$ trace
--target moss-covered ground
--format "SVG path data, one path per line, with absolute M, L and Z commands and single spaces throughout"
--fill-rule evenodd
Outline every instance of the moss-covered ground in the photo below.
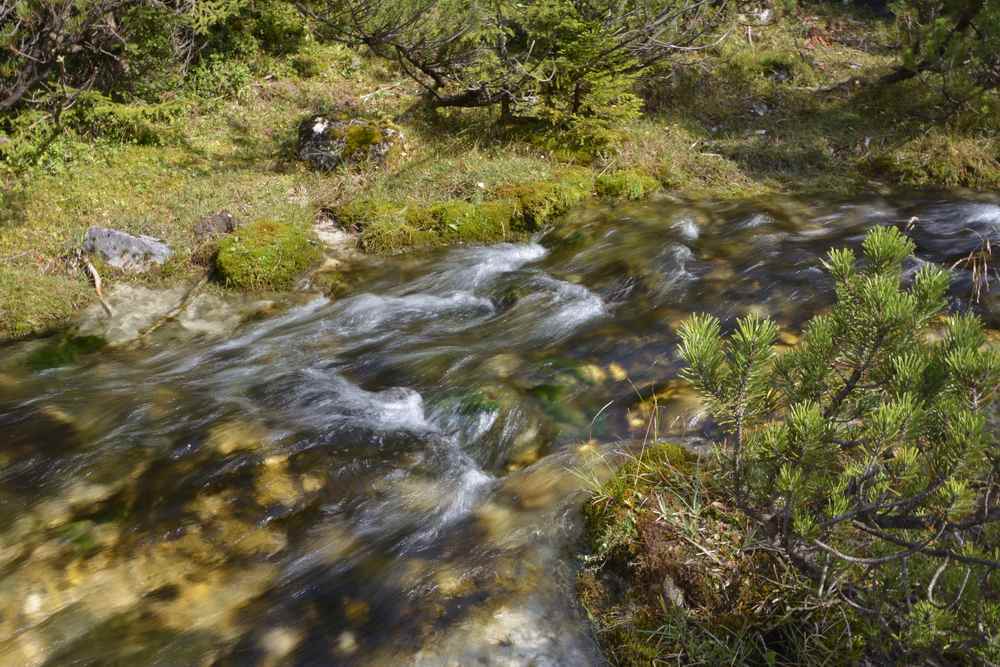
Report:
M 620 130 L 621 143 L 595 151 L 554 148 L 532 126 L 502 126 L 494 111 L 425 112 L 416 105 L 418 92 L 399 71 L 341 48 L 310 46 L 308 55 L 294 54 L 227 98 L 198 99 L 138 114 L 117 123 L 116 111 L 101 111 L 117 131 L 96 139 L 69 134 L 59 138 L 27 173 L 5 173 L 0 199 L 0 340 L 28 336 L 55 328 L 95 296 L 84 274 L 68 258 L 92 224 L 164 238 L 175 250 L 175 258 L 159 271 L 142 277 L 110 275 L 105 279 L 172 283 L 204 270 L 205 251 L 193 232 L 200 217 L 225 209 L 249 224 L 263 219 L 307 229 L 316 217 L 333 212 L 356 227 L 366 252 L 393 252 L 412 246 L 507 239 L 541 228 L 587 196 L 635 200 L 658 188 L 686 197 L 743 198 L 779 193 L 838 194 L 905 186 L 992 189 L 1000 187 L 1000 141 L 989 117 L 946 117 L 927 103 L 928 93 L 917 80 L 885 90 L 857 84 L 830 88 L 853 77 L 874 78 L 892 66 L 895 44 L 889 22 L 832 8 L 802 5 L 796 21 L 749 27 L 740 24 L 716 50 L 689 54 L 643 83 L 646 115 Z M 327 173 L 311 172 L 293 156 L 297 122 L 318 110 L 350 107 L 370 117 L 389 117 L 406 137 L 401 151 L 383 168 L 364 164 Z

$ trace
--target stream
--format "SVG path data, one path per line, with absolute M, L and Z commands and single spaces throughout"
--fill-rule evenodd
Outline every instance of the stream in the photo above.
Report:
M 951 266 L 989 239 L 1000 243 L 1000 199 L 984 196 L 925 194 L 816 203 L 790 199 L 696 204 L 663 198 L 646 204 L 585 207 L 530 242 L 439 250 L 366 260 L 351 274 L 352 291 L 340 299 L 305 297 L 272 316 L 246 323 L 232 336 L 171 343 L 168 330 L 141 348 L 79 354 L 47 369 L 36 362 L 46 340 L 0 347 L 0 665 L 205 665 L 601 665 L 602 655 L 573 591 L 583 529 L 579 511 L 588 489 L 606 477 L 626 448 L 667 436 L 696 445 L 713 434 L 695 396 L 677 380 L 676 328 L 691 312 L 711 311 L 728 325 L 748 310 L 768 315 L 780 323 L 782 344 L 791 345 L 805 320 L 831 302 L 832 284 L 820 261 L 830 247 L 856 247 L 872 225 L 898 225 L 918 243 L 908 274 L 928 260 Z M 952 306 L 977 309 L 992 328 L 1000 327 L 1000 279 L 972 305 L 972 273 L 960 264 L 953 269 Z

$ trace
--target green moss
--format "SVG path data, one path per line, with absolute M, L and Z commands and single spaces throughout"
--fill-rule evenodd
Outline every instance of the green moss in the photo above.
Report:
M 443 242 L 492 242 L 507 239 L 511 234 L 511 226 L 517 213 L 517 204 L 510 200 L 489 201 L 477 204 L 461 200 L 453 200 L 424 207 L 415 207 L 406 211 L 406 222 L 417 229 L 435 232 Z
M 312 285 L 327 296 L 333 298 L 341 297 L 350 291 L 350 284 L 345 278 L 342 272 L 334 270 L 329 270 L 325 271 L 319 271 L 312 276 Z
M 248 224 L 220 242 L 215 264 L 227 285 L 244 289 L 290 289 L 296 277 L 306 270 L 320 258 L 322 252 L 302 225 L 265 220 Z
M 468 416 L 483 413 L 495 412 L 500 409 L 500 402 L 493 394 L 481 390 L 475 390 L 464 395 L 459 400 L 459 409 L 462 414 Z
M 593 177 L 589 170 L 575 169 L 567 169 L 558 174 L 554 180 L 537 181 L 502 187 L 497 190 L 497 194 L 500 198 L 516 202 L 517 214 L 514 223 L 514 231 L 536 231 L 590 196 L 594 186 Z
M 354 159 L 365 156 L 371 148 L 383 142 L 385 138 L 384 132 L 376 123 L 365 122 L 348 125 L 343 132 L 345 142 L 343 157 L 346 160 Z
M 379 218 L 365 226 L 361 235 L 361 246 L 367 252 L 375 254 L 391 254 L 408 248 L 435 245 L 439 242 L 439 236 L 433 230 L 422 230 L 400 220 L 391 218 Z
M 932 134 L 913 140 L 872 157 L 863 164 L 867 172 L 873 177 L 904 185 L 920 187 L 964 187 L 981 190 L 994 190 L 1000 187 L 1000 144 L 994 139 L 978 139 L 938 134 Z
M 406 248 L 454 243 L 487 243 L 507 239 L 514 235 L 513 227 L 517 224 L 520 210 L 517 200 L 504 199 L 477 203 L 460 200 L 451 200 L 424 206 L 402 206 L 381 200 L 359 200 L 338 208 L 335 212 L 337 219 L 343 224 L 362 229 L 361 244 L 366 251 L 376 253 L 392 253 Z
M 600 175 L 595 180 L 595 188 L 599 196 L 612 199 L 640 200 L 646 197 L 659 188 L 659 182 L 653 177 L 638 169 L 627 169 Z
M 391 201 L 377 198 L 355 198 L 333 209 L 333 216 L 342 227 L 350 229 L 362 229 L 375 222 L 399 217 L 404 207 Z
M 103 348 L 107 344 L 103 338 L 95 336 L 84 336 L 80 337 L 67 337 L 48 344 L 32 353 L 25 361 L 30 370 L 39 371 L 69 365 L 77 362 L 80 356 L 90 354 Z

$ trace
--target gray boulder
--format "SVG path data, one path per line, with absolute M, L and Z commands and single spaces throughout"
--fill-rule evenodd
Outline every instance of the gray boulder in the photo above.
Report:
M 135 236 L 113 229 L 92 227 L 87 231 L 83 244 L 84 253 L 96 255 L 107 264 L 115 268 L 127 271 L 142 272 L 165 263 L 172 253 L 168 245 L 159 239 L 143 235 Z
M 394 149 L 400 146 L 403 138 L 401 132 L 385 123 L 362 119 L 335 119 L 321 114 L 305 118 L 299 125 L 297 154 L 300 159 L 308 162 L 315 170 L 330 171 L 340 166 L 366 162 L 382 165 L 387 161 Z

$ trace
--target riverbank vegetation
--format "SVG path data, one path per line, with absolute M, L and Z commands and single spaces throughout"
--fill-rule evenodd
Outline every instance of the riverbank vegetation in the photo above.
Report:
M 1000 657 L 1000 609 L 996 597 L 1000 544 L 994 399 L 1000 382 L 1000 353 L 988 343 L 981 322 L 971 314 L 946 314 L 949 273 L 933 264 L 922 267 L 904 289 L 903 265 L 915 246 L 894 227 L 873 229 L 865 239 L 862 262 L 846 249 L 831 251 L 824 265 L 836 283 L 837 304 L 808 321 L 796 346 L 777 352 L 778 326 L 751 313 L 725 336 L 717 319 L 696 314 L 680 329 L 679 355 L 688 365 L 684 376 L 698 391 L 721 432 L 713 456 L 700 460 L 678 448 L 662 445 L 644 453 L 597 494 L 590 511 L 594 561 L 580 583 L 584 599 L 604 630 L 610 652 L 620 664 L 695 663 L 732 664 L 994 664 Z
M 641 2 L 632 10 L 560 0 L 497 4 L 493 14 L 442 0 L 362 3 L 354 13 L 335 0 L 295 3 L 277 0 L 183 3 L 136 0 L 6 0 L 0 4 L 0 301 L 2 338 L 25 336 L 55 327 L 93 296 L 71 257 L 87 227 L 98 225 L 164 238 L 176 251 L 170 264 L 145 276 L 110 274 L 110 281 L 177 282 L 202 270 L 195 227 L 201 218 L 224 209 L 249 222 L 265 220 L 302 225 L 368 201 L 376 211 L 356 227 L 363 250 L 390 253 L 412 245 L 492 240 L 539 228 L 578 196 L 563 197 L 564 175 L 584 172 L 591 191 L 613 198 L 637 198 L 658 190 L 691 197 L 751 197 L 774 193 L 841 193 L 906 186 L 990 189 L 1000 185 L 997 136 L 997 9 L 993 0 L 968 3 L 905 2 L 891 9 L 820 3 Z M 405 138 L 398 155 L 385 164 L 353 160 L 329 172 L 311 170 L 298 157 L 295 132 L 303 119 L 319 112 L 386 120 Z

